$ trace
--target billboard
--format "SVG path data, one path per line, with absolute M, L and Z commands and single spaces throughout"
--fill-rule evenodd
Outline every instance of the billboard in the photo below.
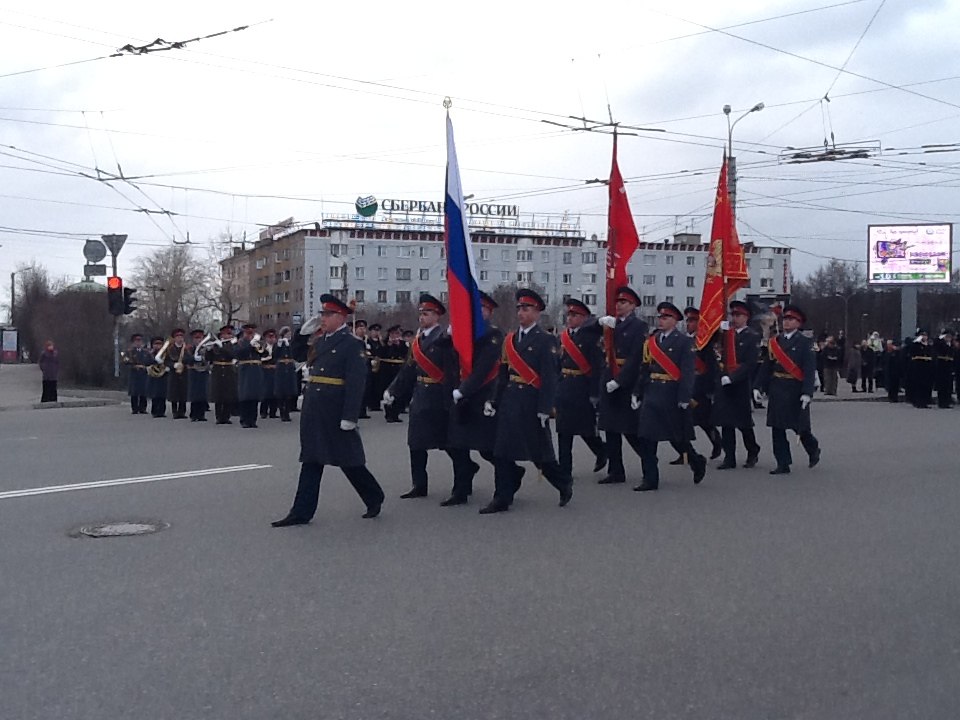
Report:
M 931 284 L 950 284 L 951 277 L 952 224 L 900 224 L 896 225 L 868 225 L 868 245 L 867 276 L 868 284 L 914 285 Z

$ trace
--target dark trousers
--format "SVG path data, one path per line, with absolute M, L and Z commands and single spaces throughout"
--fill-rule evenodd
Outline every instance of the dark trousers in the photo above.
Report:
M 173 418 L 177 419 L 186 417 L 187 407 L 186 401 L 171 401 L 171 409 Z
M 889 402 L 894 403 L 899 402 L 900 384 L 899 378 L 894 378 L 886 377 L 885 381 L 887 392 Z
M 130 402 L 132 413 L 146 413 L 147 401 L 146 396 L 130 396 Z
M 628 443 L 642 459 L 642 444 L 640 438 L 635 435 L 625 435 L 608 431 L 605 433 L 606 439 L 605 445 L 608 458 L 608 476 L 625 477 L 625 472 L 622 455 L 622 439 L 625 437 Z
M 733 427 L 721 427 L 721 442 L 724 454 L 724 462 L 736 464 L 736 434 L 737 428 Z M 753 428 L 740 428 L 740 432 L 743 438 L 744 445 L 747 451 L 748 458 L 759 455 L 760 447 L 756 440 L 755 433 Z
M 575 435 L 563 433 L 558 433 L 558 454 L 559 464 L 562 470 L 568 475 L 572 475 L 572 452 L 574 439 Z M 597 435 L 579 435 L 598 460 L 606 455 L 606 449 L 603 440 Z
M 289 514 L 296 518 L 306 520 L 312 519 L 317 509 L 320 486 L 324 465 L 316 463 L 303 463 L 300 470 L 298 486 L 294 502 Z M 376 479 L 364 465 L 349 467 L 342 467 L 341 469 L 367 508 L 375 508 L 381 505 L 384 499 L 384 493 Z
M 772 428 L 772 436 L 773 452 L 778 468 L 788 468 L 792 463 L 792 456 L 790 446 L 785 429 L 777 428 Z M 808 431 L 799 433 L 800 442 L 809 455 L 813 455 L 819 448 L 819 444 L 817 440 L 811 432 Z
M 462 448 L 451 448 L 446 451 L 453 461 L 454 474 L 453 485 L 451 495 L 460 498 L 465 498 L 471 495 L 473 491 L 473 478 L 479 470 L 479 465 L 470 458 L 470 449 Z M 486 460 L 495 466 L 493 455 L 484 451 L 479 454 Z
M 519 479 L 523 473 L 522 469 L 515 461 L 497 458 L 494 462 L 495 472 L 495 485 L 494 500 L 509 506 L 513 502 L 514 496 L 519 488 Z M 534 463 L 548 481 L 561 493 L 565 492 L 573 482 L 569 473 L 564 473 L 557 461 L 548 461 L 550 462 Z
M 57 391 L 57 380 L 42 380 L 42 393 L 40 402 L 56 402 L 58 398 Z
M 860 389 L 864 392 L 874 392 L 874 372 L 870 369 L 863 369 L 860 380 Z
M 166 409 L 166 398 L 153 398 L 151 401 L 151 414 L 154 418 L 165 417 Z
M 392 422 L 399 421 L 399 416 L 402 408 L 399 402 L 395 401 L 389 405 L 384 406 L 385 417 L 387 420 Z
M 260 407 L 260 418 L 276 418 L 280 401 L 274 398 L 261 400 Z
M 215 414 L 217 423 L 224 424 L 230 422 L 232 407 L 232 403 L 215 403 Z
M 291 408 L 295 408 L 296 404 L 296 398 L 291 398 L 281 398 L 277 400 L 278 408 L 281 421 L 288 422 L 290 421 Z
M 238 402 L 240 424 L 245 427 L 256 427 L 258 401 L 254 400 L 247 400 Z
M 640 437 L 638 453 L 640 457 L 643 476 L 643 483 L 655 488 L 659 487 L 659 469 L 657 453 L 658 441 Z M 698 463 L 705 464 L 705 458 L 698 454 L 689 440 L 670 441 L 671 446 L 679 453 L 687 458 L 687 462 L 693 470 Z
M 190 418 L 196 420 L 203 420 L 209 408 L 209 403 L 206 401 L 193 401 L 190 405 Z
M 411 473 L 412 487 L 418 490 L 428 491 L 428 477 L 427 473 L 428 451 L 409 449 Z M 450 457 L 453 462 L 456 473 L 458 450 L 445 449 L 445 453 Z M 467 458 L 469 461 L 469 451 L 467 451 Z M 461 454 L 459 462 L 463 462 Z

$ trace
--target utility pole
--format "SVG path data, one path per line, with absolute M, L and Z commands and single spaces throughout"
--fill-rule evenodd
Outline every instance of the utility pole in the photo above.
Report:
M 733 130 L 736 125 L 749 114 L 763 110 L 765 106 L 763 102 L 759 102 L 749 110 L 731 123 L 730 119 L 731 105 L 723 105 L 723 111 L 727 119 L 728 129 L 727 162 L 728 196 L 733 216 L 736 218 L 737 180 L 736 159 L 733 152 Z
M 10 272 L 11 288 L 10 315 L 10 325 L 14 326 L 15 306 L 15 272 Z

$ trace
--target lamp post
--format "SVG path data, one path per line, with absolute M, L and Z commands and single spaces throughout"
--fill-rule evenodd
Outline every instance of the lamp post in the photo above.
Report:
M 733 130 L 735 126 L 749 114 L 763 110 L 765 106 L 763 102 L 759 102 L 746 112 L 735 120 L 730 122 L 731 105 L 723 105 L 723 111 L 727 119 L 728 127 L 727 164 L 728 186 L 728 195 L 732 213 L 736 218 L 736 188 L 737 184 L 736 161 L 733 151 Z
M 844 313 L 843 324 L 844 336 L 847 337 L 849 336 L 848 325 L 848 309 L 849 295 L 845 295 L 836 291 L 835 296 L 840 297 L 844 302 Z

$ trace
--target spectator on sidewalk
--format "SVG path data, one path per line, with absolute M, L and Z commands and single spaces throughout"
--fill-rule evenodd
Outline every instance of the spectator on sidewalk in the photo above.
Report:
M 859 392 L 857 388 L 857 383 L 860 378 L 862 359 L 859 345 L 855 342 L 850 344 L 845 353 L 846 359 L 846 380 L 850 383 L 852 392 L 855 393 Z
M 825 395 L 831 395 L 836 396 L 840 369 L 841 365 L 841 352 L 833 336 L 828 336 L 821 352 L 823 356 L 824 380 L 823 386 Z
M 876 363 L 877 353 L 870 341 L 864 340 L 861 344 L 861 369 L 860 388 L 862 392 L 874 393 L 874 383 L 876 371 Z
M 57 386 L 59 371 L 59 354 L 52 340 L 48 340 L 38 360 L 38 364 L 42 373 L 42 389 L 41 402 L 56 402 L 58 398 L 57 393 Z

